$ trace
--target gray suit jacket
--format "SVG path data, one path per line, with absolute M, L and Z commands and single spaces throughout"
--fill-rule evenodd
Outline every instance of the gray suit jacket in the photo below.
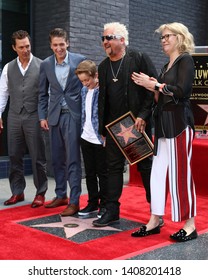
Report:
M 81 96 L 80 92 L 82 87 L 82 85 L 75 73 L 75 70 L 78 64 L 86 58 L 82 55 L 69 52 L 69 58 L 70 70 L 65 89 L 63 90 L 58 81 L 56 77 L 55 70 L 55 54 L 45 59 L 41 64 L 40 68 L 39 99 L 38 111 L 40 120 L 44 120 L 48 119 L 48 123 L 53 126 L 57 125 L 59 119 L 61 108 L 61 102 L 64 96 L 72 116 L 76 121 L 80 122 L 81 114 Z

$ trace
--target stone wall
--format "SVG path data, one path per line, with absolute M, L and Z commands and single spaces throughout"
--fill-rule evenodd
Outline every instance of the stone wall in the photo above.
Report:
M 55 27 L 63 27 L 69 31 L 70 43 L 70 50 L 74 52 L 79 52 L 96 61 L 97 65 L 105 56 L 102 47 L 100 37 L 102 35 L 103 25 L 108 22 L 115 21 L 119 21 L 127 26 L 129 30 L 129 39 L 130 45 L 148 53 L 159 71 L 166 58 L 162 54 L 158 37 L 154 34 L 154 30 L 163 23 L 177 21 L 184 23 L 189 29 L 194 36 L 196 45 L 208 45 L 208 19 L 207 15 L 208 9 L 208 2 L 205 0 L 191 0 L 187 2 L 186 0 L 172 1 L 162 1 L 154 0 L 150 1 L 138 0 L 108 0 L 104 1 L 96 0 L 70 0 L 72 1 L 64 0 L 60 1 L 52 0 L 47 1 L 35 0 L 33 6 L 33 28 L 34 50 L 37 56 L 44 58 L 51 53 L 48 41 L 48 34 L 51 29 Z

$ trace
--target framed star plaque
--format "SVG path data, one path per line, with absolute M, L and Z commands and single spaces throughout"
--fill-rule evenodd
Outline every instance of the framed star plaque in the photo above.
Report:
M 112 122 L 107 125 L 106 124 L 106 128 L 114 140 L 117 145 L 128 161 L 131 166 L 136 163 L 153 154 L 153 144 L 145 132 L 140 132 L 134 127 L 135 122 L 135 118 L 132 113 L 133 112 L 129 112 Z

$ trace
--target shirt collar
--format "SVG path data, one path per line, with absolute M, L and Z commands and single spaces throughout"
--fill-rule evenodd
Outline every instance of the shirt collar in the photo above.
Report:
M 27 68 L 28 68 L 33 58 L 33 54 L 31 52 L 30 54 L 30 59 L 28 63 Z M 17 62 L 20 67 L 22 67 L 22 64 L 19 59 L 19 55 L 17 58 Z

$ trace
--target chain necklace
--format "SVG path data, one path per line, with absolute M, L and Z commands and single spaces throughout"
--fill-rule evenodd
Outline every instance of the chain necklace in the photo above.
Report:
M 111 60 L 109 60 L 110 62 L 111 71 L 113 76 L 113 79 L 111 79 L 115 82 L 119 81 L 118 80 L 117 76 L 118 76 L 120 69 L 124 58 L 124 54 L 123 56 L 120 63 L 116 74 L 114 72 L 112 65 Z

